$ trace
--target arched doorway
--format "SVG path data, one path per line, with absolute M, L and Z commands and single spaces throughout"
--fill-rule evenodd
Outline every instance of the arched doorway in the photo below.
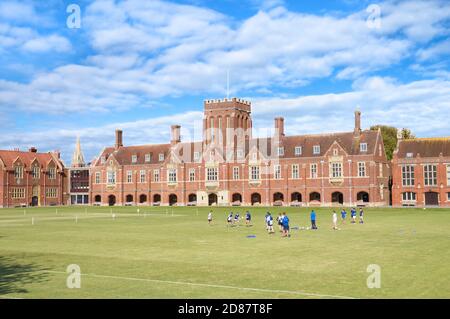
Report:
M 139 198 L 139 203 L 142 204 L 146 202 L 147 202 L 147 195 L 143 194 L 141 194 Z
M 160 203 L 161 201 L 161 195 L 159 194 L 154 194 L 153 197 L 153 203 Z
M 176 204 L 177 202 L 177 195 L 175 194 L 170 194 L 169 197 L 169 205 L 172 206 Z
M 365 203 L 369 202 L 369 194 L 366 192 L 362 191 L 358 193 L 357 194 L 357 201 L 361 201 Z
M 188 202 L 191 204 L 195 204 L 197 201 L 197 195 L 192 193 L 188 195 Z
M 108 198 L 108 202 L 109 206 L 114 206 L 116 203 L 116 197 L 113 195 L 109 195 Z
M 439 204 L 439 195 L 437 192 L 433 192 L 429 191 L 431 192 L 425 192 L 425 205 L 430 206 L 438 206 Z
M 31 202 L 31 206 L 38 206 L 38 198 L 37 196 L 33 196 Z
M 242 198 L 241 194 L 237 193 L 234 193 L 232 196 L 232 201 L 233 203 L 238 202 L 242 202 Z
M 133 195 L 129 194 L 127 195 L 126 196 L 126 203 L 132 203 L 133 201 Z
M 284 201 L 284 195 L 282 193 L 278 192 L 276 192 L 275 194 L 274 192 L 273 199 L 274 202 L 279 201 Z
M 258 193 L 253 193 L 251 196 L 251 204 L 253 205 L 257 204 L 261 204 L 261 195 Z
M 315 201 L 321 202 L 319 201 L 321 201 L 321 197 L 320 193 L 316 192 L 312 192 L 311 194 L 310 192 L 309 198 L 310 202 Z
M 216 205 L 217 205 L 218 200 L 217 195 L 218 194 L 212 193 L 208 195 L 208 204 L 209 206 Z
M 94 202 L 99 203 L 101 202 L 101 196 L 100 195 L 96 195 L 94 198 Z
M 291 201 L 294 202 L 294 201 L 298 202 L 302 202 L 302 196 L 299 192 L 295 192 L 291 194 Z
M 334 203 L 343 204 L 344 200 L 343 198 L 343 194 L 340 192 L 333 192 L 331 198 L 332 203 Z

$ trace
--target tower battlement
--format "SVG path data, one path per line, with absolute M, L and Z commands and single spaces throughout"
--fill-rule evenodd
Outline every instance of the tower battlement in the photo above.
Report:
M 220 99 L 213 99 L 205 100 L 204 102 L 204 106 L 205 110 L 212 110 L 231 109 L 235 108 L 249 112 L 251 112 L 251 102 L 243 99 L 237 98 L 233 97 L 235 98 L 227 99 L 228 98 Z

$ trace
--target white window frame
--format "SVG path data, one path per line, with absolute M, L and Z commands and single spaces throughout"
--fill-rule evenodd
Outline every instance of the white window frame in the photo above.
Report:
M 159 160 L 160 162 L 164 161 L 164 153 L 160 153 L 159 156 Z
M 277 150 L 277 155 L 280 156 L 284 156 L 284 147 L 278 147 Z
M 36 165 L 34 167 L 33 165 L 32 172 L 32 178 L 35 179 L 39 179 L 40 177 L 40 167 Z
M 219 177 L 219 169 L 216 167 L 210 167 L 206 168 L 206 180 L 209 182 L 218 181 Z
M 146 170 L 140 170 L 140 183 L 145 183 L 146 181 Z
M 95 184 L 100 184 L 101 174 L 100 172 L 96 172 L 95 175 Z
M 195 168 L 191 168 L 190 170 L 189 168 L 189 181 L 194 182 L 195 180 Z
M 437 184 L 437 165 L 435 164 L 426 164 L 423 166 L 424 186 L 436 186 Z M 431 177 L 430 175 L 431 173 Z
M 401 168 L 401 174 L 402 182 L 402 186 L 414 186 L 415 184 L 415 166 L 413 165 L 402 165 Z
M 292 164 L 292 176 L 291 174 L 292 179 L 299 179 L 299 165 L 297 164 Z
M 343 166 L 341 162 L 333 162 L 331 163 L 330 164 L 330 178 L 342 178 L 343 176 Z
M 115 185 L 116 183 L 116 172 L 111 170 L 107 171 L 107 184 L 110 185 Z
M 416 202 L 417 198 L 417 194 L 414 192 L 403 192 L 402 195 L 402 202 Z
M 151 154 L 147 153 L 146 155 L 145 153 L 145 162 L 147 163 L 151 162 Z
M 320 155 L 320 145 L 314 145 L 313 148 L 313 155 Z
M 153 172 L 153 181 L 156 182 L 160 182 L 160 171 L 159 169 L 155 169 Z
M 239 169 L 241 169 L 237 166 L 236 166 L 234 167 L 233 168 L 233 180 L 239 180 L 240 178 L 240 173 Z
M 446 167 L 447 182 L 447 186 L 450 186 L 450 164 L 447 164 Z
M 249 171 L 249 179 L 252 181 L 259 181 L 260 179 L 260 167 L 258 166 L 250 166 Z
M 137 163 L 137 155 L 132 155 L 131 160 L 133 164 Z
M 317 163 L 311 163 L 310 166 L 310 178 L 318 178 L 318 174 L 317 169 L 318 166 Z
M 194 161 L 198 161 L 200 158 L 200 152 L 196 151 L 198 152 L 194 152 Z
M 132 183 L 132 171 L 128 170 L 130 171 L 127 171 L 127 183 Z
M 278 165 L 274 165 L 274 179 L 282 179 L 281 169 L 281 165 L 277 164 Z
M 359 148 L 360 146 L 360 152 L 367 152 L 368 148 L 368 144 L 366 143 L 360 143 Z
M 49 170 L 48 175 L 49 177 L 47 178 L 52 179 L 56 179 L 56 168 L 54 167 L 50 167 Z
M 358 177 L 364 177 L 368 176 L 366 174 L 366 163 L 364 162 L 358 162 Z
M 23 167 L 22 165 L 18 165 L 14 167 L 14 175 L 15 179 L 22 179 L 23 177 Z
M 177 170 L 176 168 L 172 168 L 167 170 L 167 174 L 168 178 L 167 179 L 169 183 L 177 183 Z
M 298 156 L 302 155 L 302 146 L 296 146 L 294 150 L 294 152 L 295 156 Z

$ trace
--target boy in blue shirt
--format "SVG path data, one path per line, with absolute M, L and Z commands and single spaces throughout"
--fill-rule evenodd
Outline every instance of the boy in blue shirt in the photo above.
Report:
M 239 213 L 236 213 L 234 219 L 234 223 L 237 224 L 239 223 L 239 215 L 240 217 Z
M 345 209 L 344 209 L 341 211 L 342 223 L 345 223 L 346 215 L 347 213 Z
M 312 227 L 311 225 L 311 229 L 315 229 L 313 230 L 317 229 L 316 222 L 316 214 L 314 210 L 312 210 L 310 215 L 311 223 Z
M 289 219 L 285 212 L 283 212 L 283 218 L 282 222 L 283 228 L 283 232 L 282 237 L 290 237 L 289 228 Z
M 356 210 L 357 209 L 353 208 L 351 210 L 351 223 L 356 223 Z

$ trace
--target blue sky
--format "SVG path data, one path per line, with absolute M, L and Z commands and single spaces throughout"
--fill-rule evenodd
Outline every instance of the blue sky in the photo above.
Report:
M 114 128 L 123 128 L 125 145 L 168 142 L 171 124 L 181 124 L 184 139 L 196 139 L 201 127 L 203 99 L 226 97 L 226 73 L 230 72 L 230 95 L 252 100 L 255 135 L 264 135 L 276 116 L 285 116 L 287 134 L 319 133 L 352 130 L 353 110 L 359 107 L 363 113 L 363 126 L 382 124 L 411 128 L 417 136 L 448 136 L 450 112 L 450 3 L 444 0 L 374 1 L 339 0 L 327 1 L 235 0 L 123 1 L 118 0 L 76 1 L 17 1 L 7 0 L 0 3 L 0 149 L 38 147 L 40 151 L 61 150 L 65 160 L 69 163 L 76 137 L 80 136 L 86 159 L 92 159 L 105 146 L 113 144 Z M 81 9 L 81 29 L 67 28 L 67 7 L 76 3 Z

